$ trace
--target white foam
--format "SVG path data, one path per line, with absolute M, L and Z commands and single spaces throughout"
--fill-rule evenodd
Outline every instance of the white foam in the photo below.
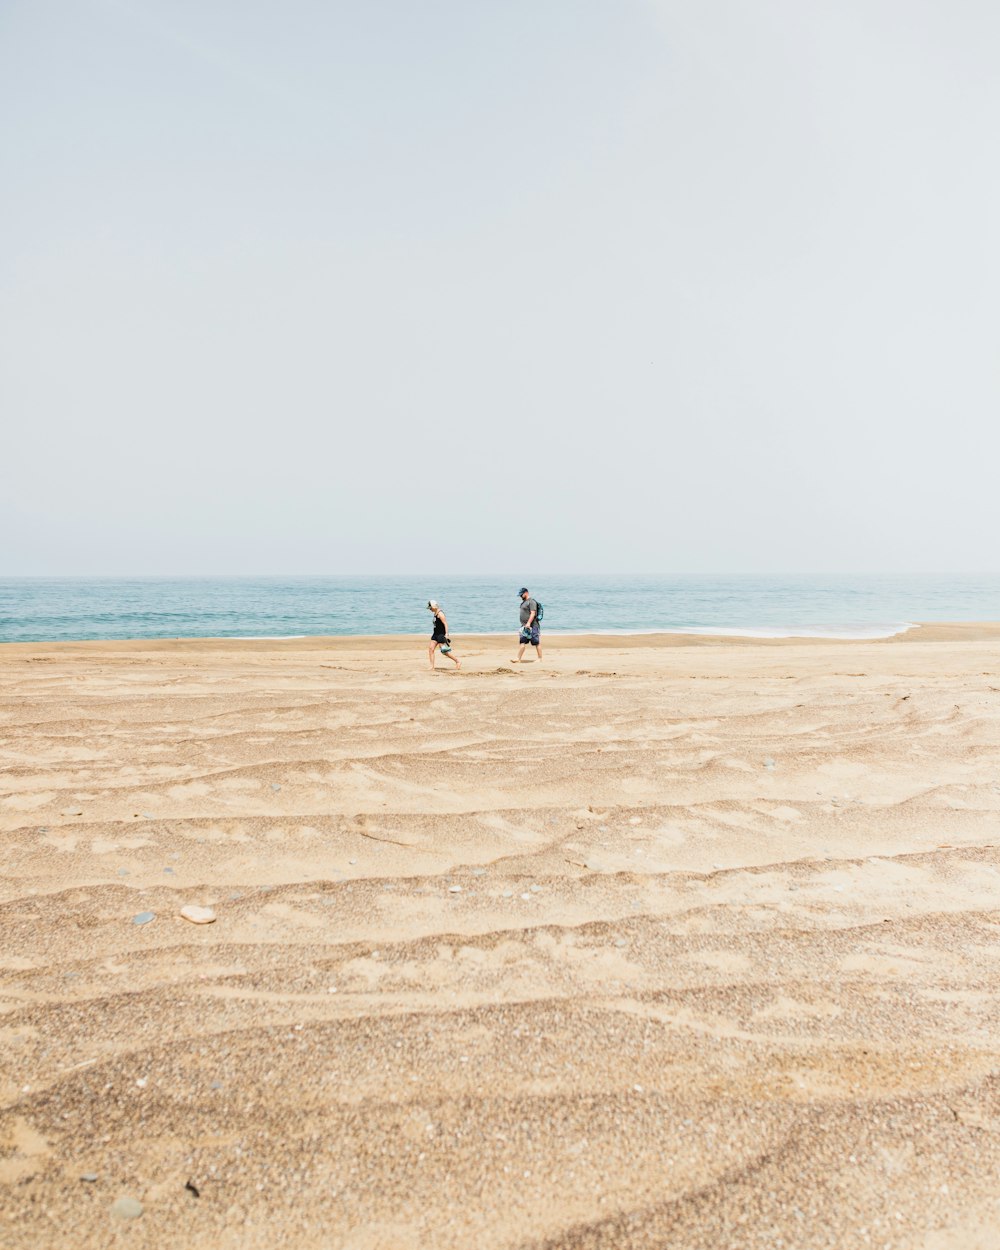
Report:
M 916 627 L 913 623 L 893 623 L 889 624 L 794 626 L 782 627 L 673 627 L 658 629 L 608 629 L 548 631 L 549 635 L 639 636 L 665 634 L 688 636 L 706 636 L 772 639 L 810 638 L 834 640 L 876 640 L 896 636 Z
M 915 627 L 911 622 L 898 623 L 851 625 L 830 625 L 746 628 L 716 628 L 708 627 L 697 630 L 689 629 L 664 631 L 674 633 L 698 633 L 711 636 L 775 638 L 811 638 L 835 640 L 877 640 L 899 635 Z
M 261 640 L 265 641 L 288 640 L 300 639 L 308 637 L 310 635 L 284 635 L 280 636 L 270 635 L 262 635 L 260 636 L 229 636 L 228 641 L 244 641 Z M 223 641 L 228 640 L 224 638 Z

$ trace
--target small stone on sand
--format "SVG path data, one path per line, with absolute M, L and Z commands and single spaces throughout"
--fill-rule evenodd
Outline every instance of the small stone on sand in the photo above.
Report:
M 450 893 L 458 893 L 462 892 L 462 887 L 459 885 L 452 885 L 448 887 Z
M 155 918 L 155 913 L 151 911 L 146 911 L 139 913 L 133 917 L 133 924 L 140 925 L 144 925 L 152 922 Z
M 79 1179 L 84 1182 L 91 1183 L 96 1182 L 98 1178 L 96 1173 L 90 1172 L 82 1173 Z
M 192 905 L 187 905 L 181 908 L 180 912 L 180 916 L 194 924 L 207 924 L 216 921 L 216 916 L 213 910 L 209 908 Z
M 110 1210 L 115 1217 L 122 1219 L 132 1219 L 137 1218 L 143 1214 L 143 1206 L 137 1199 L 130 1197 L 122 1197 L 115 1201 Z

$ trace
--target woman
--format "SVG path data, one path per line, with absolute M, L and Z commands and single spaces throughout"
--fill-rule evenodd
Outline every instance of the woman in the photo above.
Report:
M 454 662 L 458 668 L 462 667 L 460 661 L 452 652 L 446 617 L 440 605 L 434 600 L 429 600 L 427 606 L 434 616 L 433 630 L 428 651 L 431 670 L 435 669 L 435 652 L 437 648 L 441 647 L 441 653 Z

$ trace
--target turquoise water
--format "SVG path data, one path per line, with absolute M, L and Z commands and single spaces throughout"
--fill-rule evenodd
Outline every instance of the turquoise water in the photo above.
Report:
M 530 577 L 304 577 L 108 579 L 0 579 L 0 641 L 25 641 L 189 637 L 269 637 L 318 635 L 431 633 L 427 598 L 442 602 L 454 635 L 515 631 L 519 586 L 525 582 L 545 605 L 544 629 L 548 632 L 610 632 L 689 631 L 778 636 L 878 637 L 896 632 L 917 621 L 1000 620 L 1000 575 L 948 577 L 600 576 L 548 576 Z

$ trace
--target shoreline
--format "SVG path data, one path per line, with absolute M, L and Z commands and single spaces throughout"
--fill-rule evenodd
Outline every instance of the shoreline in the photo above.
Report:
M 824 634 L 775 636 L 754 634 L 664 631 L 613 633 L 552 631 L 543 635 L 544 643 L 556 650 L 703 647 L 775 647 L 836 645 L 897 644 L 901 642 L 979 642 L 1000 641 L 1000 622 L 925 622 L 911 624 L 896 633 L 874 637 L 849 637 Z M 90 653 L 110 648 L 132 651 L 192 651 L 202 649 L 217 651 L 330 651 L 407 650 L 427 644 L 425 633 L 370 635 L 316 635 L 257 637 L 183 637 L 25 641 L 0 641 L 0 656 L 34 652 L 53 654 Z M 456 640 L 473 644 L 495 640 L 509 642 L 517 633 L 513 630 L 490 633 L 454 633 Z

